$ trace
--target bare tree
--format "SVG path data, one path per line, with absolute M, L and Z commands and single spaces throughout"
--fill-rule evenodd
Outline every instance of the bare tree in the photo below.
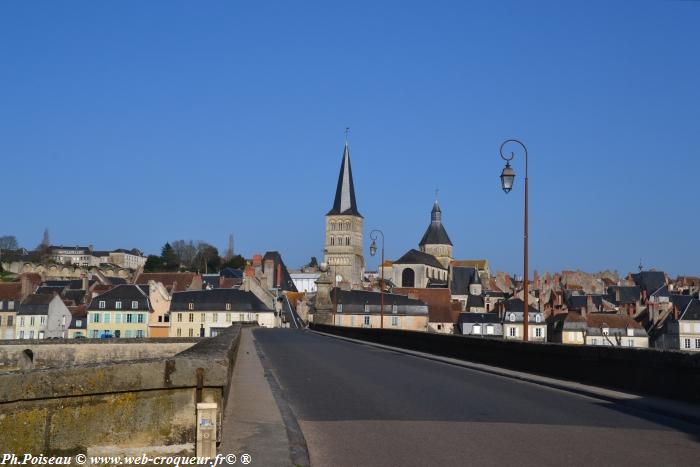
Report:
M 42 240 L 38 248 L 36 249 L 43 249 L 41 250 L 48 248 L 50 244 L 49 235 L 49 231 L 46 227 L 43 233 Z
M 225 254 L 223 259 L 226 261 L 230 260 L 234 255 L 234 238 L 233 234 L 230 234 L 229 237 L 228 246 Z
M 0 250 L 15 250 L 19 248 L 19 245 L 15 236 L 9 235 L 4 236 L 0 236 Z
M 188 268 L 192 268 L 194 265 L 196 254 L 197 256 L 198 248 L 192 240 L 177 240 L 171 243 L 173 250 L 178 257 L 181 264 Z

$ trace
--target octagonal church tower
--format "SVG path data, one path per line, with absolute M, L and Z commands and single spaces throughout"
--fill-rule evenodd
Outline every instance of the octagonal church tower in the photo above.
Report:
M 361 288 L 364 272 L 363 241 L 363 218 L 357 208 L 350 160 L 349 147 L 346 139 L 341 165 L 333 207 L 325 216 L 325 259 L 329 267 L 329 271 L 336 284 L 344 288 Z

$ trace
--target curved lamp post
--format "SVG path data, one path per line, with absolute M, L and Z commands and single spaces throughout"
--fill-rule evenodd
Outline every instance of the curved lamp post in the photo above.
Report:
M 375 256 L 377 249 L 376 241 L 379 235 L 381 235 L 381 261 L 380 266 L 381 270 L 380 297 L 380 324 L 381 322 L 380 328 L 384 329 L 383 328 L 384 320 L 384 269 L 383 265 L 384 261 L 384 234 L 381 230 L 375 229 L 370 232 L 370 237 L 372 241 L 370 248 L 370 252 L 371 256 Z
M 523 286 L 523 300 L 524 304 L 523 315 L 523 341 L 529 341 L 528 326 L 529 296 L 528 290 L 529 286 L 528 263 L 528 152 L 526 146 L 520 141 L 516 139 L 508 139 L 501 144 L 500 149 L 500 157 L 507 162 L 500 176 L 502 189 L 507 195 L 512 189 L 515 177 L 515 173 L 509 162 L 514 158 L 514 153 L 510 152 L 510 156 L 504 155 L 504 147 L 510 143 L 515 143 L 523 147 L 525 158 L 524 214 L 524 263 Z

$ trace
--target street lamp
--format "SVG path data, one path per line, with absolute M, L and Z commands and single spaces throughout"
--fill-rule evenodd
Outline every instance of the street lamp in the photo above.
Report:
M 370 237 L 372 241 L 370 248 L 370 252 L 371 256 L 375 256 L 377 249 L 376 241 L 379 234 L 381 234 L 381 260 L 380 267 L 381 271 L 380 288 L 380 314 L 381 324 L 380 326 L 383 330 L 384 308 L 384 266 L 383 268 L 384 260 L 384 235 L 381 230 L 375 229 L 370 232 Z
M 510 143 L 515 143 L 523 147 L 525 158 L 524 214 L 524 263 L 523 286 L 523 301 L 524 305 L 523 314 L 523 341 L 529 341 L 528 328 L 529 294 L 528 291 L 529 286 L 528 263 L 528 152 L 526 146 L 520 141 L 516 139 L 508 139 L 501 144 L 500 149 L 500 157 L 507 162 L 500 176 L 502 189 L 506 194 L 511 191 L 515 177 L 515 173 L 510 165 L 510 161 L 514 158 L 514 153 L 510 152 L 510 156 L 504 155 L 503 148 Z

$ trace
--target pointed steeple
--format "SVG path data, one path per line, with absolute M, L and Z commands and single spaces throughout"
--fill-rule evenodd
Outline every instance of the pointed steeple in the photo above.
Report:
M 333 207 L 326 215 L 352 215 L 362 217 L 357 208 L 350 160 L 349 147 L 347 140 L 344 147 L 343 155 Z
M 431 212 L 431 222 L 419 244 L 420 246 L 429 245 L 452 245 L 448 235 L 441 221 L 441 210 L 436 199 Z

